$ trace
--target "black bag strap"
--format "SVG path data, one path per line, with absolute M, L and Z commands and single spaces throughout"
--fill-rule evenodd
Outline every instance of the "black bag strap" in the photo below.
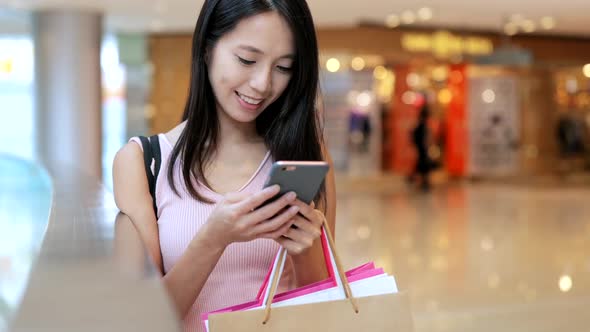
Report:
M 150 194 L 152 198 L 154 212 L 157 218 L 157 210 L 155 190 L 156 188 L 156 181 L 160 170 L 161 160 L 161 152 L 159 142 L 158 135 L 154 135 L 149 137 L 139 136 L 139 138 L 142 144 L 144 157 L 144 165 L 149 187 Z M 154 170 L 151 169 L 152 160 L 154 164 Z

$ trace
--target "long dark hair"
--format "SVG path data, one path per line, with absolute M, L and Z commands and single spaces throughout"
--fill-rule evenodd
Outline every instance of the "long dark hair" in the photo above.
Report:
M 205 167 L 216 150 L 220 132 L 215 99 L 209 79 L 205 58 L 207 50 L 212 50 L 218 40 L 225 34 L 233 30 L 240 20 L 265 12 L 274 11 L 281 15 L 288 24 L 293 34 L 296 51 L 291 78 L 283 94 L 256 118 L 256 132 L 262 137 L 274 160 L 323 160 L 322 146 L 323 142 L 321 123 L 316 107 L 319 71 L 317 42 L 314 25 L 310 11 L 305 0 L 206 0 L 197 21 L 193 37 L 190 88 L 183 117 L 187 122 L 172 152 L 170 166 L 168 170 L 168 179 L 174 191 L 178 195 L 177 189 L 174 183 L 174 166 L 180 156 L 184 186 L 192 197 L 203 202 L 212 203 L 200 194 L 195 187 L 195 179 L 208 186 L 204 173 Z M 323 184 L 315 201 L 325 203 L 325 188 Z

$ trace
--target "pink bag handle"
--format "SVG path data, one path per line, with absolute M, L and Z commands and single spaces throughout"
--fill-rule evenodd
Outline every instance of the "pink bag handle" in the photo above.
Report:
M 357 313 L 359 312 L 356 300 L 353 296 L 349 284 L 342 267 L 341 261 L 335 251 L 335 244 L 331 233 L 324 220 L 322 227 L 322 246 L 328 270 L 332 279 L 336 282 L 337 287 L 343 290 L 347 299 L 350 301 L 354 311 Z M 281 247 L 271 269 L 270 275 L 264 289 L 264 295 L 262 299 L 265 304 L 265 318 L 262 324 L 266 324 L 270 318 L 271 307 L 282 273 L 287 254 L 285 249 Z

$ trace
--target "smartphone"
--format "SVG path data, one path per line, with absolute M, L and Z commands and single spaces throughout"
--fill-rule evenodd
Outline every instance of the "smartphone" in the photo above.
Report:
M 265 188 L 269 186 L 276 185 L 280 185 L 280 193 L 271 199 L 262 204 L 265 205 L 279 198 L 283 195 L 292 191 L 296 193 L 298 199 L 308 204 L 312 202 L 316 196 L 323 181 L 329 169 L 329 163 L 321 161 L 275 161 L 272 166 L 270 173 L 264 186 Z

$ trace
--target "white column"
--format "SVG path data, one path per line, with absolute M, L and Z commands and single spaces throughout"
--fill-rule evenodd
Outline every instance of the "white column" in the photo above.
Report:
M 102 35 L 102 14 L 96 13 L 60 10 L 39 12 L 34 15 L 35 59 L 36 145 L 36 152 L 39 159 L 46 164 L 53 167 L 65 164 L 74 165 L 85 173 L 99 177 L 102 175 L 101 150 L 102 131 L 100 50 Z

